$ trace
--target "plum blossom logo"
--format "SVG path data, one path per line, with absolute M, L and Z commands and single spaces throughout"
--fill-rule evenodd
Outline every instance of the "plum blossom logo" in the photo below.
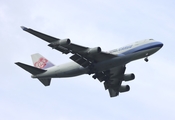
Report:
M 47 62 L 48 62 L 48 60 L 44 58 L 40 58 L 37 62 L 35 62 L 34 66 L 38 68 L 42 68 L 41 69 L 45 67 Z

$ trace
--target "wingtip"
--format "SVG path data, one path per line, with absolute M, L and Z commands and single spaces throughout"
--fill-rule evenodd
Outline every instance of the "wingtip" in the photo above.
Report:
M 25 31 L 29 28 L 22 26 L 20 27 Z
M 15 62 L 16 63 L 13 63 L 17 65 L 21 63 L 19 62 Z

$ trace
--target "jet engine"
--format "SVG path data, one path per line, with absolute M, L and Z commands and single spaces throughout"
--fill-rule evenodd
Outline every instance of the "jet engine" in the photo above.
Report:
M 97 47 L 93 48 L 89 48 L 87 52 L 89 54 L 94 55 L 101 52 L 101 48 L 100 47 Z
M 128 85 L 121 85 L 119 89 L 119 92 L 122 92 L 120 93 L 124 92 L 128 92 L 130 90 L 130 86 Z
M 132 73 L 130 74 L 124 74 L 123 79 L 125 81 L 130 81 L 135 79 L 135 75 Z
M 56 46 L 65 45 L 69 45 L 71 43 L 70 39 L 66 38 L 68 39 L 63 39 L 55 41 L 49 44 L 49 46 L 54 46 L 52 47 Z

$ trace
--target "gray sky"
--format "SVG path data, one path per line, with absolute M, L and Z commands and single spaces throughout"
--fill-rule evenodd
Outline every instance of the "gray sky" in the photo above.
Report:
M 175 1 L 172 0 L 160 1 L 144 0 L 90 0 L 86 1 L 80 0 L 44 0 L 40 1 L 30 0 L 0 0 L 0 45 L 1 57 L 0 61 L 1 65 L 0 74 L 1 72 L 0 89 L 0 115 L 2 120 L 39 120 L 75 120 L 79 119 L 88 120 L 105 120 L 107 119 L 114 120 L 118 119 L 123 120 L 159 120 L 161 119 L 174 120 L 175 116 L 174 112 L 175 90 L 174 84 L 175 76 L 174 72 L 175 70 L 174 42 L 175 38 L 175 18 L 174 9 Z M 95 47 L 100 46 L 105 51 L 120 47 L 138 40 L 150 38 L 163 42 L 165 47 L 149 58 L 148 64 L 142 59 L 131 63 L 127 65 L 127 73 L 135 73 L 136 77 L 134 81 L 123 83 L 124 84 L 129 84 L 131 88 L 129 92 L 121 94 L 117 97 L 110 99 L 108 91 L 105 91 L 103 84 L 87 75 L 72 78 L 60 79 L 53 79 L 50 87 L 45 87 L 36 79 L 32 79 L 29 74 L 14 64 L 14 62 L 19 61 L 32 65 L 30 55 L 34 53 L 40 53 L 54 63 L 59 64 L 71 61 L 68 56 L 64 55 L 57 51 L 50 49 L 45 42 L 19 29 L 23 25 L 59 38 L 70 38 L 72 42 L 89 47 Z

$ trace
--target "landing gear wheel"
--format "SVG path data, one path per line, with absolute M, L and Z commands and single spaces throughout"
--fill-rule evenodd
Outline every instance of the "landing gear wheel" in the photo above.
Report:
M 144 59 L 147 63 L 149 61 L 147 57 Z
M 95 79 L 98 77 L 95 75 L 91 76 Z

